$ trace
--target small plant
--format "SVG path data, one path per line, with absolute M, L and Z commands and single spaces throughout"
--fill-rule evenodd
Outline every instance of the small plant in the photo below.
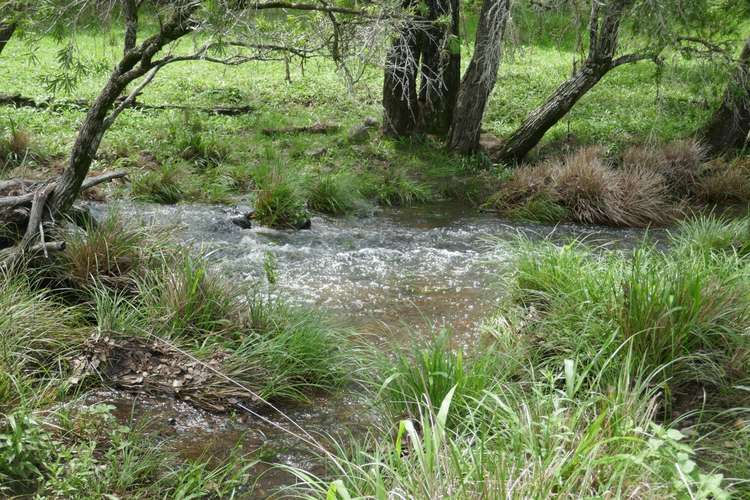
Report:
M 276 255 L 272 252 L 268 251 L 264 253 L 264 259 L 263 264 L 265 275 L 267 280 L 270 285 L 276 285 L 278 278 L 278 261 Z
M 10 132 L 7 137 L 0 139 L 0 171 L 9 170 L 22 164 L 28 159 L 34 158 L 31 145 L 31 136 L 27 131 L 14 127 Z
M 390 206 L 394 205 L 407 206 L 418 203 L 424 203 L 432 199 L 434 195 L 431 188 L 427 185 L 411 178 L 401 169 L 388 168 L 382 176 L 373 176 L 363 187 L 363 194 L 368 197 L 375 198 L 379 203 Z
M 181 125 L 171 129 L 173 146 L 177 148 L 179 156 L 183 159 L 191 162 L 202 171 L 220 165 L 226 161 L 230 154 L 228 146 L 212 133 L 206 131 L 202 122 L 186 112 Z
M 79 290 L 84 290 L 98 283 L 114 290 L 135 290 L 135 281 L 143 272 L 148 258 L 146 246 L 152 242 L 145 229 L 126 224 L 119 215 L 113 212 L 100 222 L 89 221 L 83 230 L 71 230 L 66 235 L 66 247 L 57 260 L 56 273 L 60 279 L 70 286 Z
M 0 430 L 0 492 L 13 493 L 21 493 L 33 491 L 36 483 L 43 479 L 44 468 L 53 453 L 54 446 L 49 437 L 40 427 L 38 423 L 28 415 L 23 413 L 15 413 L 5 417 Z
M 200 341 L 206 335 L 223 333 L 237 327 L 238 315 L 237 295 L 226 283 L 210 272 L 199 259 L 186 254 L 175 256 L 172 262 L 164 262 L 163 268 L 152 271 L 141 284 L 141 294 L 145 299 L 151 317 L 165 329 L 165 333 L 178 337 L 194 338 Z
M 454 395 L 450 419 L 451 424 L 457 424 L 469 409 L 482 395 L 483 391 L 491 387 L 493 381 L 492 362 L 489 356 L 483 356 L 476 360 L 466 361 L 461 351 L 453 351 L 449 345 L 447 332 L 443 332 L 428 346 L 417 351 L 413 358 L 403 354 L 399 355 L 393 367 L 385 370 L 383 375 L 384 379 L 380 391 L 384 402 L 392 414 L 405 418 L 419 418 L 432 412 L 437 412 L 440 405 L 450 392 Z

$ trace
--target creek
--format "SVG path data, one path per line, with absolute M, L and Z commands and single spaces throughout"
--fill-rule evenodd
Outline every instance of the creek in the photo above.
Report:
M 229 221 L 233 211 L 225 206 L 189 205 L 169 206 L 118 202 L 92 206 L 96 216 L 101 217 L 113 204 L 126 219 L 142 220 L 144 224 L 168 222 L 176 225 L 175 236 L 209 260 L 210 266 L 234 281 L 240 281 L 297 304 L 322 309 L 341 324 L 360 333 L 367 344 L 386 351 L 414 346 L 445 327 L 457 349 L 477 343 L 480 323 L 494 313 L 503 294 L 503 282 L 513 255 L 514 241 L 520 233 L 532 238 L 548 237 L 561 241 L 582 237 L 592 244 L 628 249 L 643 239 L 644 231 L 561 225 L 555 227 L 513 223 L 448 203 L 415 208 L 388 208 L 366 218 L 341 218 L 313 217 L 311 230 L 281 231 L 260 227 L 241 229 Z M 87 396 L 90 401 L 113 403 L 121 420 L 144 419 L 158 434 L 169 438 L 176 450 L 185 457 L 224 456 L 238 446 L 245 452 L 261 451 L 266 461 L 293 465 L 316 471 L 319 467 L 312 449 L 284 430 L 295 430 L 293 426 L 271 409 L 261 411 L 272 423 L 247 415 L 228 417 L 206 414 L 185 403 L 162 397 L 134 396 L 112 391 L 99 391 Z M 281 410 L 309 433 L 320 436 L 365 433 L 373 418 L 362 396 L 354 389 L 335 396 L 313 396 L 309 404 L 286 405 Z M 255 493 L 260 496 L 289 481 L 288 475 L 274 468 L 259 466 L 260 479 Z M 272 254 L 277 282 L 269 287 L 264 268 Z

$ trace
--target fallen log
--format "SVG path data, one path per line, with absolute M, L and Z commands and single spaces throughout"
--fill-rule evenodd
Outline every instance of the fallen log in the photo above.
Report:
M 316 123 L 311 126 L 302 126 L 279 128 L 267 128 L 262 130 L 262 134 L 269 136 L 280 134 L 313 133 L 311 134 L 326 134 L 336 132 L 340 129 L 340 125 L 335 124 Z
M 41 252 L 47 257 L 50 252 L 63 250 L 65 246 L 65 242 L 45 242 L 45 224 L 55 224 L 54 218 L 47 205 L 57 186 L 57 180 L 37 181 L 18 179 L 2 181 L 2 188 L 16 190 L 20 189 L 27 192 L 11 196 L 0 196 L 0 223 L 18 228 L 20 241 L 14 245 L 11 239 L 9 248 L 4 248 L 0 256 L 0 267 L 9 268 L 14 266 L 21 261 L 21 257 L 28 254 Z M 87 178 L 81 185 L 80 192 L 114 179 L 127 177 L 125 172 L 111 172 Z
M 125 106 L 126 109 L 145 110 L 178 110 L 211 114 L 226 116 L 237 116 L 251 113 L 255 109 L 250 106 L 234 106 L 198 107 L 181 105 L 161 104 L 146 104 L 134 101 Z M 37 109 L 75 108 L 88 109 L 91 104 L 84 100 L 65 100 L 57 101 L 47 100 L 37 101 L 32 98 L 16 94 L 12 95 L 0 94 L 0 105 L 20 107 L 29 107 Z

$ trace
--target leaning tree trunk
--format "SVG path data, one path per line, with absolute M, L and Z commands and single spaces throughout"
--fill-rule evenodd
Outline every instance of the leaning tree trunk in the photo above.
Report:
M 537 145 L 547 132 L 567 114 L 573 106 L 611 70 L 620 65 L 644 59 L 650 56 L 635 54 L 614 58 L 617 48 L 620 23 L 625 10 L 632 5 L 633 0 L 611 0 L 606 5 L 597 0 L 593 0 L 589 28 L 590 39 L 587 58 L 573 76 L 557 88 L 543 105 L 530 113 L 520 127 L 513 132 L 494 156 L 494 160 L 511 163 L 520 161 Z
M 578 100 L 590 90 L 610 69 L 608 64 L 601 65 L 587 61 L 570 79 L 563 83 L 543 105 L 530 113 L 522 124 L 503 144 L 496 158 L 504 162 L 516 162 L 522 159 L 535 147 L 548 131 L 566 115 Z
M 52 248 L 60 249 L 61 242 L 46 242 L 44 238 L 44 223 L 57 220 L 71 212 L 72 206 L 82 190 L 113 178 L 122 177 L 121 173 L 107 174 L 93 178 L 86 178 L 103 136 L 121 111 L 127 107 L 143 87 L 148 84 L 162 66 L 180 59 L 174 56 L 167 56 L 159 60 L 152 59 L 166 45 L 190 32 L 192 28 L 190 18 L 200 5 L 198 2 L 191 2 L 175 8 L 169 20 L 161 25 L 159 32 L 126 52 L 111 74 L 109 79 L 87 114 L 76 138 L 67 167 L 59 178 L 44 182 L 36 182 L 17 179 L 0 182 L 0 192 L 19 193 L 0 197 L 0 221 L 12 226 L 22 236 L 16 246 L 3 249 L 0 262 L 3 267 L 11 267 L 29 250 L 40 249 L 46 252 Z M 125 100 L 114 107 L 116 101 L 130 82 L 145 76 L 144 80 Z M 135 6 L 137 0 L 123 0 Z M 134 45 L 132 36 L 126 44 Z
M 16 27 L 15 23 L 6 24 L 4 23 L 0 23 L 0 53 L 2 53 L 5 47 L 11 38 L 15 31 Z
M 383 130 L 386 135 L 394 137 L 400 137 L 413 133 L 417 126 L 418 109 L 417 100 L 417 75 L 419 55 L 418 44 L 418 33 L 414 26 L 406 24 L 394 39 L 387 55 L 384 72 L 383 96 L 382 101 L 384 110 L 383 121 Z M 405 8 L 410 7 L 411 1 L 407 0 L 403 3 Z
M 510 0 L 484 0 L 481 11 L 477 30 L 474 54 L 462 81 L 448 136 L 447 144 L 449 148 L 464 153 L 469 153 L 478 150 L 481 124 L 488 99 L 495 85 L 501 54 L 501 45 L 510 10 Z
M 750 142 L 750 37 L 745 43 L 741 53 L 738 66 L 725 92 L 722 102 L 701 134 L 704 142 L 710 153 L 714 155 L 719 155 L 736 148 L 741 148 Z
M 419 95 L 420 123 L 422 131 L 442 135 L 447 134 L 452 118 L 458 95 L 461 77 L 460 73 L 459 0 L 428 0 L 428 19 L 431 24 L 421 35 L 420 50 L 422 59 L 421 66 L 421 77 Z M 451 21 L 446 23 L 446 19 Z
M 58 180 L 51 201 L 52 214 L 63 213 L 69 209 L 78 196 L 83 182 L 95 157 L 104 134 L 127 103 L 122 103 L 118 109 L 111 113 L 114 103 L 130 83 L 151 71 L 156 71 L 160 66 L 151 60 L 164 46 L 188 33 L 191 29 L 189 18 L 198 7 L 198 3 L 192 3 L 175 11 L 169 22 L 163 25 L 159 33 L 147 39 L 140 46 L 135 47 L 135 35 L 128 33 L 126 37 L 125 46 L 127 50 L 113 71 L 109 79 L 87 114 L 77 136 L 71 152 L 68 166 Z M 132 30 L 129 19 L 128 32 Z M 135 16 L 136 9 L 132 11 Z

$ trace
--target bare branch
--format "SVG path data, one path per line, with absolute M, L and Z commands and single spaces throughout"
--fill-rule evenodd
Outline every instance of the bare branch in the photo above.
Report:
M 104 119 L 103 126 L 105 130 L 109 128 L 120 113 L 125 109 L 131 106 L 139 93 L 152 81 L 156 74 L 163 66 L 163 64 L 154 66 L 139 85 L 114 109 L 111 114 Z
M 128 173 L 120 171 L 121 172 L 116 172 L 103 174 L 96 176 L 87 178 L 81 185 L 81 191 L 91 188 L 95 186 L 112 180 L 126 177 Z

